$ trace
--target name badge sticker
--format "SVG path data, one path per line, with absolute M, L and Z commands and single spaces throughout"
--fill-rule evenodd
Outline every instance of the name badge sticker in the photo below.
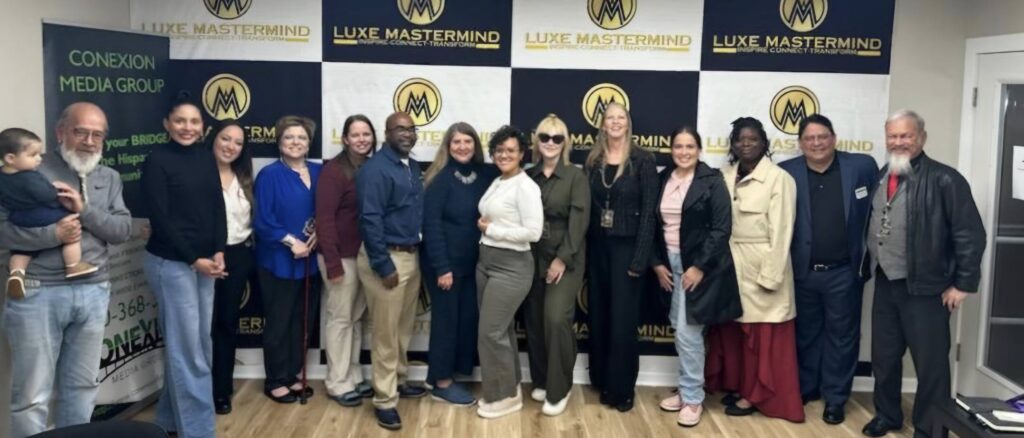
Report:
M 863 186 L 856 189 L 855 192 L 856 199 L 862 199 L 868 196 L 868 192 L 867 187 Z

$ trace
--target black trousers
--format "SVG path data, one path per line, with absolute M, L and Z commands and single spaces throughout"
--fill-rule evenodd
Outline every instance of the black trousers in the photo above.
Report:
M 796 328 L 801 395 L 807 398 L 823 397 L 827 405 L 843 406 L 849 398 L 857 363 L 860 341 L 860 321 L 862 297 L 862 284 L 856 276 L 851 264 L 828 271 L 820 272 L 811 271 L 806 278 L 796 283 L 796 303 L 797 309 Z
M 303 311 L 305 279 L 283 279 L 260 267 L 258 270 L 265 321 L 263 335 L 264 364 L 266 373 L 265 390 L 271 390 L 283 386 L 290 386 L 298 381 L 297 376 L 302 369 L 306 348 L 302 343 L 303 335 Z M 310 338 L 313 337 L 313 324 L 320 299 L 319 283 L 316 275 L 311 275 L 309 279 L 308 311 L 307 328 Z
M 471 375 L 477 355 L 477 338 L 478 320 L 477 287 L 475 275 L 454 276 L 451 290 L 442 291 L 437 284 L 437 276 L 432 271 L 424 270 L 423 280 L 431 300 L 431 313 L 428 358 L 429 367 L 426 382 L 433 384 L 440 380 L 453 378 L 455 374 Z
M 236 347 L 236 335 L 239 324 L 239 317 L 243 296 L 251 278 L 254 267 L 254 259 L 252 248 L 243 244 L 227 246 L 224 253 L 226 269 L 230 276 L 215 282 L 215 292 L 211 333 L 213 350 L 212 378 L 214 399 L 229 399 L 233 392 L 233 375 Z
M 889 425 L 900 425 L 903 421 L 900 399 L 902 372 L 902 357 L 909 346 L 918 380 L 917 391 L 913 408 L 914 437 L 930 437 L 931 424 L 926 415 L 928 407 L 935 402 L 940 402 L 950 397 L 951 382 L 949 358 L 950 344 L 949 311 L 943 306 L 939 295 L 920 296 L 908 294 L 906 280 L 889 280 L 879 267 L 876 271 L 875 293 L 872 312 L 872 367 L 875 378 L 874 399 L 876 415 Z
M 628 276 L 628 268 L 634 252 L 634 237 L 609 237 L 601 236 L 588 240 L 588 312 L 590 327 L 589 343 L 590 347 L 589 360 L 591 384 L 597 389 L 607 394 L 608 401 L 615 405 L 632 398 L 638 373 L 639 349 L 637 330 L 639 319 L 639 307 L 645 284 L 645 272 L 639 277 Z

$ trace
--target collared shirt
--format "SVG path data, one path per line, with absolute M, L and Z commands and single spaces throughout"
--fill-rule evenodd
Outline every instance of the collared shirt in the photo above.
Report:
M 812 240 L 810 261 L 812 265 L 817 264 L 840 264 L 849 261 L 849 249 L 847 239 L 845 210 L 843 198 L 841 170 L 837 159 L 833 158 L 831 165 L 822 174 L 808 167 L 807 172 L 810 204 Z
M 420 243 L 423 212 L 423 187 L 421 171 L 417 162 L 410 158 L 407 166 L 390 145 L 386 144 L 367 161 L 359 171 L 356 179 L 358 203 L 360 212 L 359 227 L 369 259 L 369 264 L 379 276 L 385 277 L 395 272 L 395 267 L 391 260 L 387 247 L 391 245 L 406 246 L 414 246 Z
M 247 198 L 236 176 L 227 188 L 223 190 L 223 194 L 227 219 L 227 245 L 236 245 L 244 242 L 249 238 L 252 233 L 252 219 L 251 204 Z

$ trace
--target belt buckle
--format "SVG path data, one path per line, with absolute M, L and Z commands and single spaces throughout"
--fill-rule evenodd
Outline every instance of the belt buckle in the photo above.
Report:
M 816 272 L 820 272 L 827 271 L 830 267 L 830 265 L 822 264 L 815 264 L 813 265 L 812 266 L 812 270 Z

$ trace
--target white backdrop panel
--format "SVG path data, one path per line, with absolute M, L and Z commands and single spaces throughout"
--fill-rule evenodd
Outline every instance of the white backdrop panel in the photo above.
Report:
M 773 161 L 778 162 L 800 154 L 796 140 L 796 130 L 791 117 L 803 110 L 806 114 L 821 113 L 832 120 L 838 138 L 837 149 L 870 154 L 880 163 L 885 161 L 884 124 L 888 109 L 889 77 L 884 75 L 801 73 L 775 72 L 701 72 L 699 88 L 698 130 L 705 139 L 704 159 L 716 168 L 725 162 L 732 121 L 743 116 L 751 116 L 763 122 L 774 154 Z
M 338 63 L 322 63 L 323 100 L 323 158 L 328 159 L 341 151 L 341 135 L 344 118 L 361 112 L 371 119 L 377 132 L 378 142 L 384 142 L 384 125 L 386 117 L 396 110 L 396 94 L 398 104 L 413 115 L 419 129 L 419 139 L 411 155 L 420 162 L 432 162 L 445 131 L 452 123 L 463 121 L 471 124 L 478 130 L 485 145 L 490 133 L 510 120 L 511 69 L 503 67 L 463 67 Z M 415 102 L 409 107 L 410 99 L 420 99 L 420 105 Z M 411 88 L 402 87 L 415 83 Z
M 131 22 L 134 29 L 170 35 L 170 56 L 174 59 L 258 60 L 284 61 L 320 61 L 322 57 L 322 36 L 321 0 L 260 1 L 252 0 L 202 0 L 180 1 L 154 0 L 131 0 Z
M 578 1 L 518 0 L 513 3 L 512 50 L 512 67 L 697 71 L 700 67 L 703 1 L 690 0 L 671 2 L 657 2 L 633 0 L 600 0 Z

